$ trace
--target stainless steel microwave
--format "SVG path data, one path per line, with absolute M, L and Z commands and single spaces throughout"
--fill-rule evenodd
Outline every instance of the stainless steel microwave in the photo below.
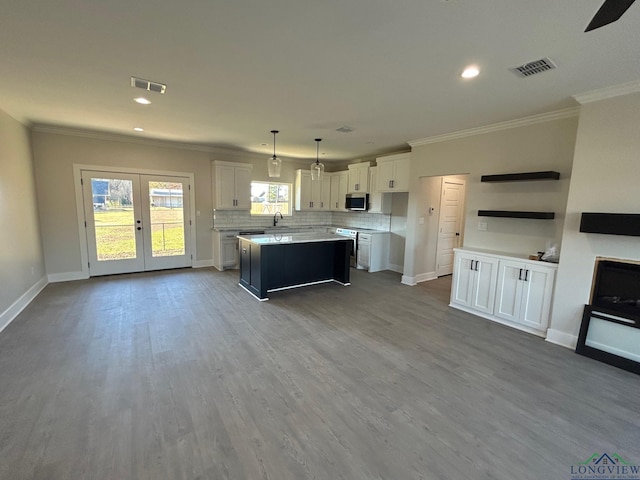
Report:
M 345 208 L 349 210 L 353 210 L 364 211 L 368 210 L 369 206 L 369 195 L 365 193 L 356 193 L 354 194 L 347 194 L 346 199 Z

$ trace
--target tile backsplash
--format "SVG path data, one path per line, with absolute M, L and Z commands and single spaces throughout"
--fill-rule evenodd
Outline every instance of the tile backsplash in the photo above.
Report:
M 300 212 L 294 211 L 292 216 L 285 216 L 283 220 L 279 220 L 279 225 L 290 226 L 325 225 L 331 225 L 388 231 L 390 230 L 391 216 L 386 214 L 372 214 L 365 212 Z M 248 211 L 214 210 L 213 228 L 238 227 L 264 227 L 271 226 L 273 222 L 273 216 L 251 216 Z

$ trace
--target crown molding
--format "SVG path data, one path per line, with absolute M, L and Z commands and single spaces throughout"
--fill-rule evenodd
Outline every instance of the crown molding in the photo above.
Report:
M 607 87 L 579 94 L 573 96 L 574 99 L 581 104 L 585 104 L 597 101 L 615 97 L 628 94 L 640 92 L 640 80 Z
M 63 127 L 50 125 L 36 124 L 31 127 L 32 132 L 38 132 L 87 138 L 128 143 L 133 144 L 169 148 L 207 153 L 211 155 L 213 159 L 221 157 L 228 160 L 246 160 L 266 158 L 264 154 L 254 152 L 216 147 L 211 146 L 146 138 L 138 137 L 122 134 L 79 129 L 68 127 Z M 284 162 L 290 162 L 291 159 L 280 156 Z
M 483 134 L 514 128 L 578 116 L 580 111 L 580 107 L 572 107 L 564 109 L 503 122 L 488 125 L 459 131 L 410 141 L 406 142 L 413 148 L 419 146 Z

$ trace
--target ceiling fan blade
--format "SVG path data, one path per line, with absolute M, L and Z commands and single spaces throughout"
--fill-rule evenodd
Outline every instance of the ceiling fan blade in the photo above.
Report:
M 636 0 L 606 0 L 600 8 L 584 32 L 587 32 L 593 30 L 614 22 L 618 20 Z

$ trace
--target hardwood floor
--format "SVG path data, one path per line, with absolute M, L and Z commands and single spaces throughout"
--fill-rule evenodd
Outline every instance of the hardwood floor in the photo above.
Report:
M 274 480 L 301 479 L 569 479 L 571 465 L 585 460 L 595 452 L 618 452 L 625 460 L 640 464 L 640 377 L 581 356 L 532 336 L 447 307 L 450 281 L 447 277 L 411 288 L 400 284 L 398 274 L 352 271 L 352 286 L 326 284 L 271 294 L 271 301 L 259 303 L 237 285 L 238 273 L 201 269 L 107 277 L 49 285 L 0 336 L 0 479 L 270 479 Z

